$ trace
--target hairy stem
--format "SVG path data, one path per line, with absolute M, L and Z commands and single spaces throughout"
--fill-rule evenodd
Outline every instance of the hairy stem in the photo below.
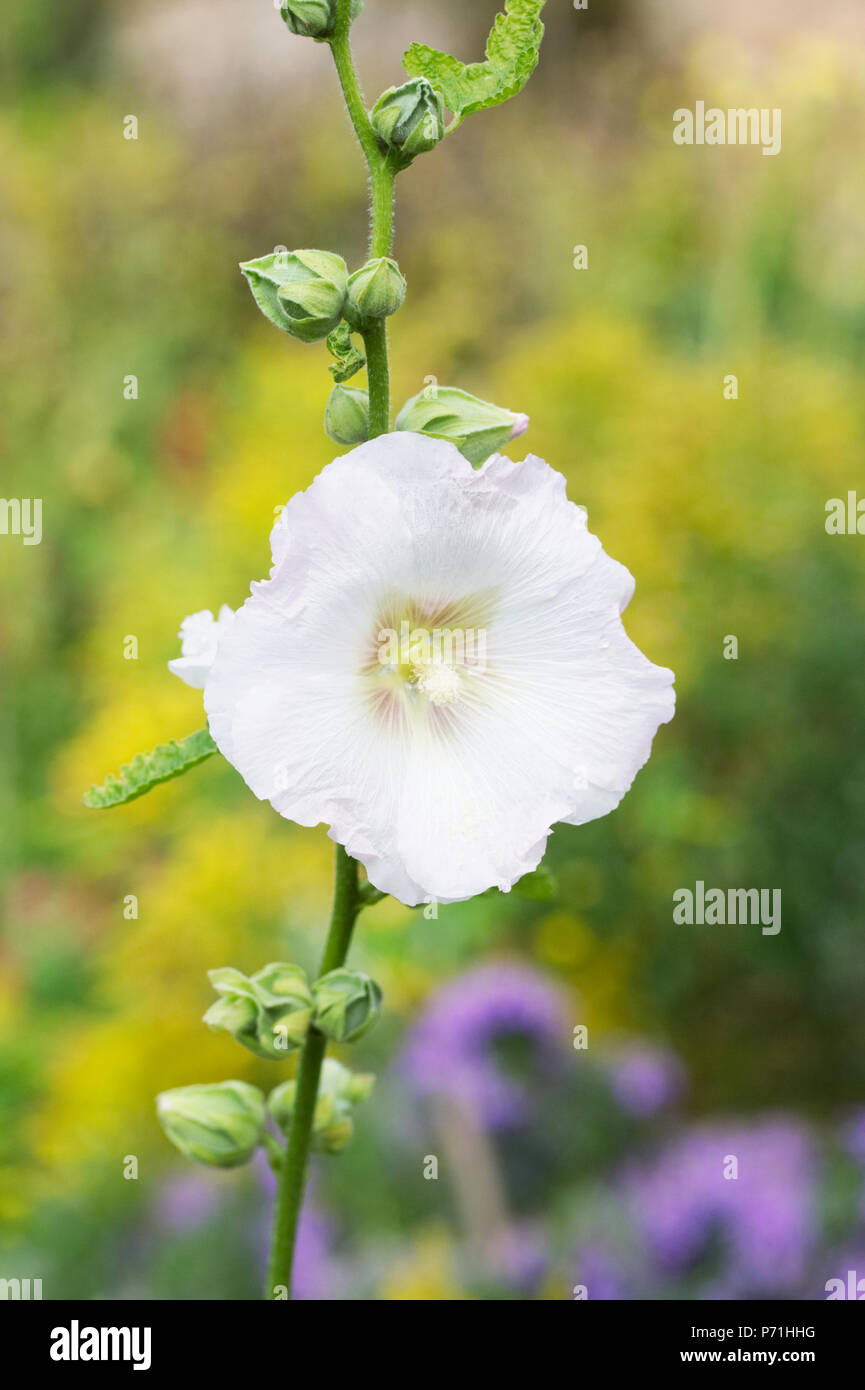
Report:
M 369 393 L 369 435 L 371 439 L 389 431 L 389 370 L 386 323 L 383 319 L 363 333 L 367 362 L 367 369 Z
M 313 1027 L 308 1032 L 300 1055 L 294 1111 L 278 1182 L 266 1294 L 269 1300 L 291 1294 L 291 1278 L 298 1222 L 301 1211 L 320 1076 L 326 1049 L 326 1038 Z M 380 148 L 368 116 L 352 56 L 349 37 L 351 0 L 337 0 L 337 22 L 330 44 L 348 112 L 368 167 L 371 192 L 370 257 L 389 256 L 393 235 L 394 182 L 397 167 Z M 320 976 L 342 965 L 346 960 L 356 919 L 363 904 L 359 893 L 357 865 L 341 845 L 336 845 L 334 899 L 329 931 L 319 971 Z M 389 368 L 386 324 L 383 320 L 364 332 L 369 387 L 370 439 L 389 430 Z
M 298 1222 L 302 1203 L 319 1082 L 327 1041 L 324 1035 L 312 1027 L 307 1034 L 301 1053 L 297 1076 L 297 1087 L 292 1121 L 278 1182 L 266 1292 L 267 1299 L 283 1298 L 283 1289 L 291 1297 L 291 1281 Z M 318 974 L 324 974 L 342 965 L 346 959 L 356 918 L 360 909 L 356 861 L 349 857 L 342 846 L 337 845 L 335 859 L 335 891 L 330 927 Z
M 381 148 L 369 118 L 354 63 L 350 44 L 351 0 L 337 0 L 337 15 L 335 31 L 330 44 L 348 112 L 367 165 L 371 196 L 369 254 L 371 258 L 389 256 L 393 239 L 394 189 L 397 165 Z M 370 439 L 387 432 L 390 426 L 389 381 L 389 365 L 385 323 L 381 322 L 363 333 L 367 358 L 370 407 Z
M 393 189 L 396 167 L 382 150 L 369 118 L 353 59 L 350 41 L 350 18 L 351 0 L 337 0 L 337 15 L 334 35 L 329 41 L 349 116 L 365 158 L 369 174 L 371 195 L 371 220 L 369 253 L 371 257 L 387 256 L 390 252 L 393 233 Z

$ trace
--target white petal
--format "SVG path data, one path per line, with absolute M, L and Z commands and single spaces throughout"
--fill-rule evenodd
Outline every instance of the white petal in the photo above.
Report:
M 168 662 L 169 670 L 193 688 L 203 689 L 209 671 L 215 658 L 219 642 L 234 621 L 235 613 L 229 606 L 223 605 L 216 620 L 210 610 L 203 610 L 189 616 L 181 622 L 180 633 L 182 656 Z
M 647 758 L 657 726 L 673 716 L 672 672 L 653 666 L 626 637 L 620 616 L 633 591 L 633 580 L 587 530 L 585 513 L 567 500 L 563 478 L 534 456 L 519 464 L 497 455 L 475 471 L 452 445 L 402 431 L 365 444 L 327 467 L 308 490 L 289 501 L 272 533 L 274 567 L 226 629 L 206 684 L 205 702 L 213 738 L 259 797 L 270 800 L 281 814 L 306 826 L 325 821 L 332 836 L 363 862 L 373 884 L 407 902 L 461 900 L 496 884 L 505 889 L 540 861 L 553 823 L 581 823 L 614 808 Z M 375 663 L 375 643 L 385 615 L 403 611 L 464 615 L 468 627 L 482 626 L 487 645 L 485 665 L 440 672 L 390 691 Z

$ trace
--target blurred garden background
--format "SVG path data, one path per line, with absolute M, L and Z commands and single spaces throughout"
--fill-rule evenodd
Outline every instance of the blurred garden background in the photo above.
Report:
M 865 11 L 842 0 L 718 4 L 549 0 L 540 66 L 520 99 L 477 117 L 399 178 L 396 252 L 411 291 L 391 334 L 396 405 L 435 377 L 532 417 L 523 445 L 560 469 L 604 544 L 638 582 L 625 624 L 649 658 L 677 671 L 678 711 L 619 811 L 585 828 L 558 827 L 546 856 L 558 887 L 546 902 L 496 894 L 425 917 L 389 901 L 363 915 L 351 957 L 384 987 L 384 1021 L 352 1053 L 379 1081 L 344 1155 L 316 1161 L 298 1257 L 298 1293 L 323 1299 L 570 1299 L 581 1284 L 591 1298 L 826 1298 L 825 1281 L 865 1267 L 865 537 L 825 533 L 825 502 L 865 485 L 865 183 Z M 335 454 L 321 427 L 330 385 L 326 352 L 279 336 L 256 310 L 236 264 L 279 246 L 337 249 L 354 267 L 364 259 L 365 184 L 326 48 L 289 35 L 268 0 L 11 0 L 0 31 L 0 349 L 2 494 L 43 499 L 42 545 L 0 535 L 0 782 L 3 933 L 0 966 L 0 1277 L 42 1277 L 44 1298 L 253 1299 L 263 1279 L 271 1191 L 266 1170 L 194 1170 L 172 1150 L 154 1120 L 156 1092 L 233 1075 L 269 1087 L 275 1070 L 204 1027 L 209 967 L 317 960 L 329 903 L 332 847 L 324 832 L 282 822 L 219 758 L 118 811 L 86 811 L 81 793 L 135 753 L 202 726 L 201 696 L 168 674 L 182 617 L 238 604 L 267 567 L 273 513 Z M 497 0 L 367 0 L 355 41 L 368 100 L 401 78 L 400 54 L 415 39 L 478 59 Z M 782 931 L 674 924 L 671 894 L 695 884 L 782 889 Z M 783 109 L 783 148 L 674 146 L 672 112 L 696 104 Z M 727 1154 L 739 1156 L 739 1179 L 722 1177 Z

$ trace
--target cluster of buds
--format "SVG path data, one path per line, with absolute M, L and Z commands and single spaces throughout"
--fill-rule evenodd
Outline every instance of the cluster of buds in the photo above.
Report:
M 366 1034 L 379 1017 L 382 997 L 380 988 L 366 973 L 341 967 L 321 976 L 311 987 L 302 968 L 286 963 L 271 963 L 250 977 L 230 966 L 209 972 L 209 979 L 220 996 L 203 1017 L 211 1029 L 227 1032 L 258 1057 L 274 1060 L 300 1047 L 310 1026 L 338 1043 L 354 1042 Z M 186 1086 L 161 1093 L 157 1098 L 157 1116 L 169 1140 L 186 1156 L 209 1165 L 228 1168 L 246 1163 L 260 1144 L 279 1155 L 279 1144 L 265 1128 L 268 1106 L 279 1127 L 287 1133 L 297 1090 L 293 1080 L 276 1087 L 267 1101 L 259 1089 L 242 1081 L 232 1081 Z M 314 1144 L 325 1152 L 339 1152 L 352 1138 L 352 1108 L 369 1094 L 375 1079 L 370 1075 L 354 1074 L 333 1059 L 325 1059 L 315 1113 Z
M 157 1117 L 167 1137 L 184 1156 L 212 1167 L 232 1168 L 246 1164 L 261 1144 L 279 1155 L 279 1145 L 265 1127 L 269 1111 L 281 1132 L 287 1135 L 291 1125 L 298 1085 L 293 1079 L 276 1087 L 267 1098 L 259 1088 L 236 1079 L 222 1082 L 187 1086 L 163 1092 L 157 1098 Z M 314 1115 L 312 1143 L 315 1150 L 335 1154 L 345 1149 L 353 1134 L 353 1109 L 370 1095 L 375 1079 L 372 1073 L 353 1073 L 334 1059 L 324 1059 Z
M 272 962 L 250 978 L 230 967 L 209 971 L 209 978 L 220 998 L 205 1012 L 204 1021 L 215 1031 L 227 1031 L 246 1048 L 262 1058 L 277 1059 L 302 1045 L 312 1017 L 313 1000 L 305 972 L 297 966 Z
M 396 262 L 388 257 L 373 258 L 349 277 L 345 261 L 334 253 L 308 249 L 291 251 L 279 250 L 241 264 L 240 269 L 247 279 L 256 302 L 263 313 L 278 328 L 305 343 L 312 343 L 332 336 L 344 321 L 351 330 L 364 332 L 399 309 L 405 297 L 406 283 Z
M 353 1134 L 353 1108 L 368 1097 L 374 1084 L 374 1075 L 366 1073 L 353 1073 L 334 1058 L 326 1058 L 323 1064 L 313 1121 L 312 1147 L 320 1152 L 336 1153 L 345 1148 Z M 292 1079 L 280 1085 L 270 1093 L 267 1103 L 271 1114 L 282 1132 L 287 1135 L 290 1128 L 296 1099 L 297 1083 Z
M 445 133 L 445 113 L 443 99 L 426 77 L 420 76 L 383 92 L 369 113 L 370 121 L 383 151 L 393 156 L 397 168 L 405 168 L 417 155 L 435 148 Z M 335 37 L 337 21 L 337 0 L 281 0 L 280 13 L 290 33 L 322 42 L 329 42 Z M 353 22 L 362 9 L 362 0 L 352 0 L 349 21 Z
M 228 1032 L 242 1045 L 259 1057 L 276 1060 L 301 1046 L 310 1025 L 336 1042 L 352 1042 L 363 1036 L 374 1024 L 379 1016 L 382 996 L 378 985 L 364 972 L 340 968 L 323 976 L 310 987 L 306 974 L 299 966 L 272 962 L 250 978 L 230 966 L 209 972 L 209 979 L 220 997 L 205 1013 L 204 1020 L 213 1030 Z

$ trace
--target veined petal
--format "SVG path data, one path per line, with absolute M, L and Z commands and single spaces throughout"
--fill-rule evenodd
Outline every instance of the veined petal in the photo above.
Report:
M 555 822 L 583 823 L 616 807 L 649 754 L 654 733 L 673 713 L 672 673 L 649 662 L 627 637 L 620 617 L 635 587 L 628 571 L 607 556 L 587 527 L 585 512 L 567 500 L 564 478 L 535 456 L 518 463 L 496 455 L 475 471 L 452 444 L 401 431 L 364 444 L 325 468 L 309 489 L 289 502 L 272 532 L 273 569 L 245 603 L 220 641 L 204 692 L 212 737 L 257 795 L 300 824 L 328 823 L 331 836 L 364 864 L 372 884 L 408 903 L 462 900 L 495 885 L 505 889 L 538 865 Z

